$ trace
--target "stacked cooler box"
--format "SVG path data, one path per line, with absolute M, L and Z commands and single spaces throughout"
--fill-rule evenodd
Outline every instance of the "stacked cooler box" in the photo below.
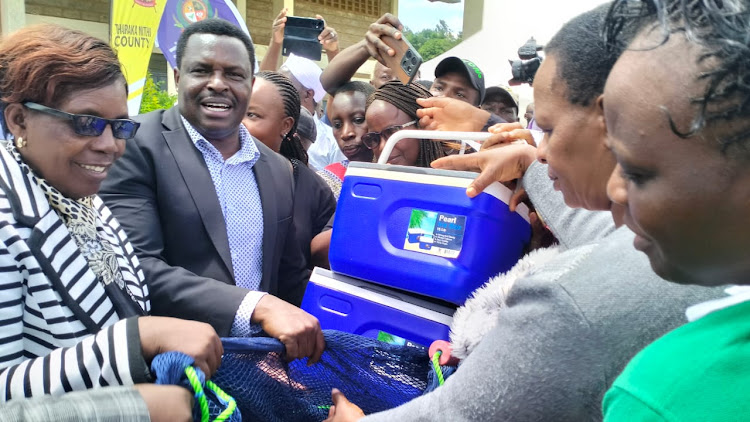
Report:
M 463 304 L 473 291 L 493 276 L 511 268 L 519 258 L 530 236 L 528 210 L 523 206 L 511 214 L 507 205 L 512 191 L 496 183 L 474 198 L 467 198 L 465 190 L 478 174 L 473 173 L 365 163 L 351 163 L 345 177 L 337 208 L 329 255 L 332 272 L 316 269 L 306 291 L 303 308 L 320 319 L 322 326 L 393 341 L 408 341 L 426 345 L 437 339 L 448 339 L 448 329 L 455 306 Z

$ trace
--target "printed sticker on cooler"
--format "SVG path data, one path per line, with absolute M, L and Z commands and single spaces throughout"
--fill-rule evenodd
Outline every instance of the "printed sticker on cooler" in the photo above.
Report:
M 424 348 L 424 346 L 405 339 L 401 337 L 382 331 L 378 331 L 377 340 L 390 344 L 395 345 Z
M 462 216 L 418 209 L 412 209 L 403 249 L 448 258 L 457 258 L 461 251 L 464 236 L 466 217 Z

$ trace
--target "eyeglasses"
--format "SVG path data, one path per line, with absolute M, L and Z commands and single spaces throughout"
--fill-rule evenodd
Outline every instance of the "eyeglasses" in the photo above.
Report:
M 368 149 L 373 149 L 380 144 L 381 139 L 387 139 L 397 132 L 405 128 L 416 124 L 419 120 L 413 120 L 413 121 L 400 125 L 396 125 L 388 127 L 379 132 L 369 132 L 362 136 L 362 141 Z
M 107 119 L 91 115 L 77 114 L 72 114 L 32 102 L 24 102 L 23 105 L 28 108 L 34 110 L 50 115 L 70 120 L 74 131 L 78 134 L 84 136 L 100 136 L 103 132 L 107 125 L 111 126 L 114 137 L 120 139 L 132 139 L 135 135 L 140 125 L 141 124 L 130 119 Z

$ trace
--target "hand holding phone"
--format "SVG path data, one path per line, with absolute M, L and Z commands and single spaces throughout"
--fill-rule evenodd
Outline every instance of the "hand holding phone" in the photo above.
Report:
M 403 26 L 397 18 L 389 13 L 387 13 L 378 19 L 375 23 L 371 24 L 365 36 L 365 46 L 370 56 L 384 64 L 384 57 L 388 55 L 389 46 L 383 42 L 382 38 L 387 36 L 403 38 L 402 30 Z
M 382 56 L 386 66 L 390 68 L 404 85 L 409 84 L 414 78 L 423 61 L 421 56 L 405 38 L 397 39 L 387 35 L 381 37 L 382 42 L 395 51 L 395 55 L 391 56 L 386 54 Z
M 284 32 L 286 21 L 286 17 L 288 10 L 287 8 L 283 8 L 274 20 L 271 30 L 272 30 L 272 39 L 274 43 L 279 44 L 283 43 Z
M 296 55 L 315 61 L 321 60 L 321 46 L 318 37 L 323 30 L 325 25 L 322 19 L 287 16 L 284 31 L 284 37 L 282 47 L 282 55 L 287 56 L 292 53 Z
M 328 54 L 339 51 L 339 45 L 338 34 L 333 27 L 329 26 L 325 23 L 325 19 L 320 15 L 316 15 L 316 18 L 324 21 L 324 27 L 318 38 L 322 46 L 324 51 Z

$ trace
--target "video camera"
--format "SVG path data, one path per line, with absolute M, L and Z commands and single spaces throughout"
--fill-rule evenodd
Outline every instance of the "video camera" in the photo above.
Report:
M 511 67 L 513 79 L 509 80 L 509 85 L 518 85 L 525 83 L 532 85 L 536 73 L 541 63 L 542 59 L 537 53 L 543 49 L 543 46 L 537 44 L 535 39 L 532 37 L 518 49 L 518 55 L 521 60 L 509 60 Z

